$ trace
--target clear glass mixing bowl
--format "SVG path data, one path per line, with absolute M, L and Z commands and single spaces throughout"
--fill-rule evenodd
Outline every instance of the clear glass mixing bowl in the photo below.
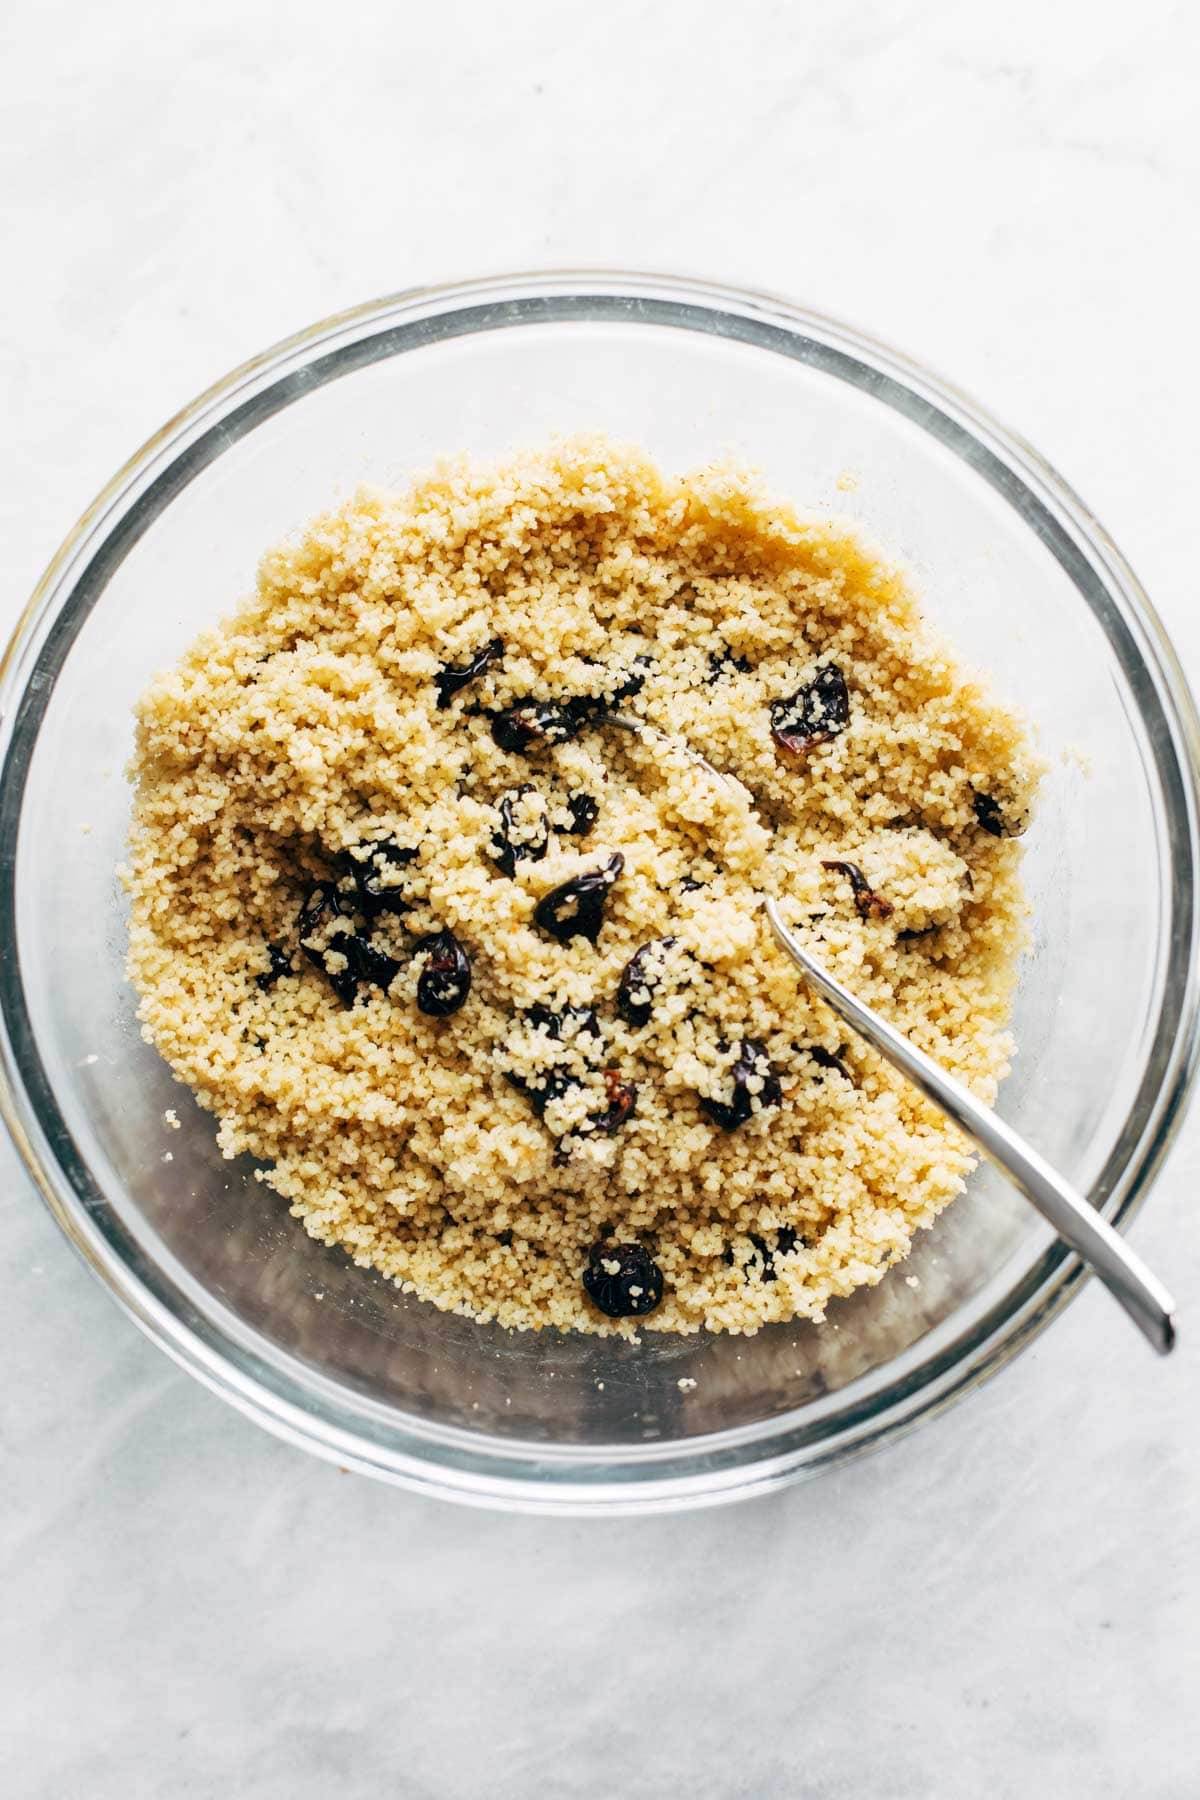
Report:
M 211 1123 L 140 1039 L 123 973 L 123 901 L 115 875 L 127 824 L 131 705 L 149 677 L 250 588 L 259 552 L 363 480 L 391 485 L 448 449 L 486 456 L 567 430 L 602 429 L 681 469 L 733 450 L 761 466 L 773 487 L 815 513 L 839 513 L 908 567 L 932 617 L 1036 721 L 1052 769 L 1025 861 L 1037 932 L 1015 1014 L 1020 1053 L 1000 1110 L 1116 1221 L 1127 1219 L 1143 1196 L 1182 1108 L 1196 1045 L 1196 714 L 1181 673 L 1143 592 L 1099 526 L 1042 461 L 940 381 L 846 328 L 773 299 L 670 279 L 571 273 L 497 279 L 399 296 L 318 325 L 242 367 L 174 420 L 126 466 L 74 530 L 31 600 L 1 670 L 0 900 L 3 1109 L 30 1169 L 65 1232 L 140 1326 L 184 1366 L 263 1425 L 338 1462 L 424 1490 L 484 1504 L 561 1511 L 641 1510 L 724 1501 L 812 1472 L 910 1425 L 994 1371 L 1077 1291 L 1082 1271 L 995 1176 L 982 1170 L 898 1275 L 832 1309 L 826 1327 L 774 1327 L 753 1338 L 644 1336 L 642 1343 L 511 1334 L 438 1313 L 311 1241 L 246 1164 L 221 1161 Z

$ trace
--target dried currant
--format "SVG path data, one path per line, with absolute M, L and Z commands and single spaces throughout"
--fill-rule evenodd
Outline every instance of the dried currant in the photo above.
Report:
M 782 1093 L 779 1077 L 773 1072 L 765 1047 L 757 1039 L 741 1039 L 737 1047 L 737 1058 L 729 1073 L 732 1086 L 732 1096 L 727 1102 L 700 1095 L 700 1107 L 714 1123 L 724 1130 L 732 1131 L 750 1119 L 753 1113 L 781 1105 Z
M 835 1070 L 848 1080 L 851 1080 L 850 1071 L 841 1057 L 817 1045 L 805 1045 L 797 1047 L 822 1069 L 830 1069 Z
M 499 803 L 500 822 L 491 840 L 493 859 L 503 874 L 514 878 L 517 864 L 521 860 L 540 861 L 546 855 L 550 839 L 548 814 L 545 801 L 532 785 L 526 784 L 503 794 Z M 531 808 L 527 801 L 530 795 L 537 796 L 537 804 Z
M 310 962 L 326 976 L 338 997 L 349 1007 L 357 997 L 358 979 L 352 960 L 353 928 L 343 917 L 334 886 L 328 883 L 318 883 L 309 890 L 298 915 L 297 926 L 301 949 Z M 326 940 L 320 948 L 311 947 L 305 940 L 319 934 Z M 338 959 L 330 966 L 330 956 Z
M 555 1042 L 565 1040 L 577 1045 L 585 1061 L 597 1062 L 602 1039 L 602 1032 L 595 1010 L 591 1007 L 568 1005 L 556 1011 L 538 1002 L 525 1013 L 526 1022 L 543 1029 Z M 550 1066 L 525 1078 L 506 1071 L 507 1082 L 524 1095 L 540 1119 L 548 1105 L 581 1083 L 576 1075 L 565 1069 Z M 584 1038 L 592 1040 L 588 1045 L 581 1042 Z
M 718 681 L 736 673 L 751 673 L 752 665 L 745 657 L 734 655 L 726 646 L 721 652 L 710 655 L 708 661 L 710 671 L 705 685 L 715 685 Z
M 352 877 L 355 887 L 355 896 L 362 911 L 369 917 L 382 912 L 401 913 L 411 904 L 411 896 L 404 873 L 418 858 L 417 847 L 400 845 L 389 839 L 365 842 L 343 852 L 338 859 L 339 867 Z
M 625 966 L 617 989 L 616 1000 L 617 1011 L 626 1023 L 636 1028 L 643 1028 L 652 1016 L 654 993 L 661 980 L 660 957 L 678 942 L 672 935 L 659 939 L 652 939 L 638 949 Z
M 599 812 L 599 801 L 589 794 L 582 792 L 568 796 L 566 803 L 571 821 L 564 829 L 569 835 L 586 836 L 595 825 Z
M 574 700 L 564 702 L 527 700 L 492 716 L 492 736 L 498 747 L 510 753 L 527 755 L 575 738 L 598 710 L 599 703 Z
M 420 938 L 414 948 L 414 955 L 425 957 L 424 966 L 418 978 L 416 994 L 418 1009 L 429 1017 L 446 1017 L 457 1011 L 467 999 L 471 985 L 471 966 L 466 953 L 453 931 L 445 928 Z
M 615 706 L 640 694 L 654 665 L 653 658 L 645 653 L 635 657 L 623 681 L 608 697 L 608 703 Z
M 641 1317 L 653 1311 L 662 1301 L 663 1279 L 658 1266 L 645 1248 L 638 1243 L 622 1244 L 603 1242 L 592 1246 L 587 1265 L 582 1274 L 582 1283 L 588 1297 L 601 1312 L 612 1318 Z
M 777 1272 L 775 1266 L 775 1255 L 786 1255 L 795 1249 L 799 1240 L 794 1230 L 789 1227 L 782 1227 L 777 1231 L 775 1244 L 770 1244 L 760 1235 L 753 1233 L 749 1234 L 750 1242 L 760 1257 L 762 1266 L 760 1279 L 764 1283 L 771 1283 L 777 1281 Z
M 446 709 L 455 694 L 482 674 L 491 665 L 503 658 L 505 647 L 502 640 L 496 638 L 487 643 L 465 664 L 457 667 L 445 665 L 435 678 L 438 709 Z
M 770 713 L 772 737 L 779 748 L 790 754 L 803 753 L 832 739 L 847 727 L 850 716 L 849 694 L 842 671 L 834 664 L 825 664 L 812 681 L 798 689 L 791 697 L 772 702 Z
M 791 1227 L 785 1226 L 776 1231 L 774 1244 L 769 1244 L 760 1234 L 748 1233 L 748 1240 L 758 1256 L 759 1264 L 749 1261 L 743 1265 L 743 1275 L 747 1280 L 751 1274 L 757 1274 L 764 1283 L 777 1281 L 775 1259 L 777 1255 L 786 1255 L 805 1242 Z M 736 1260 L 732 1246 L 724 1251 L 723 1260 L 727 1267 L 733 1267 Z
M 636 1107 L 637 1092 L 636 1085 L 623 1079 L 617 1069 L 609 1068 L 604 1070 L 605 1097 L 608 1103 L 605 1111 L 591 1122 L 591 1129 L 611 1136 L 631 1117 Z
M 557 1069 L 548 1069 L 528 1078 L 522 1077 L 511 1071 L 505 1071 L 504 1077 L 507 1083 L 519 1092 L 529 1103 L 537 1117 L 541 1119 L 550 1103 L 581 1084 L 575 1076 L 566 1071 Z
M 268 968 L 256 976 L 256 984 L 262 992 L 269 991 L 279 979 L 293 972 L 290 957 L 281 945 L 271 941 L 267 946 L 269 961 Z
M 822 868 L 842 873 L 850 884 L 856 909 L 862 918 L 882 920 L 890 917 L 894 910 L 893 904 L 883 896 L 873 890 L 859 866 L 851 861 L 836 859 L 822 861 Z
M 351 970 L 358 981 L 368 982 L 386 991 L 399 972 L 401 964 L 396 959 L 379 950 L 366 938 L 356 934 L 344 942 L 341 947 L 345 950 Z
M 1028 822 L 1027 816 L 1015 820 L 1005 813 L 1000 804 L 992 795 L 975 791 L 972 797 L 974 810 L 977 822 L 984 831 L 997 838 L 1016 837 L 1021 836 L 1027 828 Z
M 563 1039 L 565 1027 L 572 1027 L 566 1034 L 570 1038 L 586 1035 L 599 1040 L 601 1031 L 595 1010 L 591 1007 L 568 1005 L 556 1011 L 540 1003 L 535 1003 L 526 1013 L 527 1020 L 534 1025 L 545 1029 L 549 1036 L 557 1041 Z
M 602 925 L 604 908 L 609 892 L 622 872 L 625 860 L 621 852 L 614 852 L 604 863 L 559 885 L 538 902 L 533 915 L 536 924 L 559 942 L 566 943 L 579 935 L 595 945 Z

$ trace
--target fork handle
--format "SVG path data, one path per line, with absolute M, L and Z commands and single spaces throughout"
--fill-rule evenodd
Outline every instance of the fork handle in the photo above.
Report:
M 1167 1354 L 1175 1344 L 1175 1304 L 1169 1292 L 1115 1230 L 1037 1151 L 953 1076 L 874 1011 L 857 999 L 812 958 L 784 923 L 774 899 L 766 899 L 766 911 L 776 940 L 798 965 L 828 1006 L 940 1108 L 991 1162 L 1001 1170 L 1071 1249 L 1096 1273 L 1159 1354 Z

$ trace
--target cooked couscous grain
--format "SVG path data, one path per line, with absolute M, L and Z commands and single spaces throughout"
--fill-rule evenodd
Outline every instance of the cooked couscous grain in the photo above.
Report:
M 835 973 L 990 1101 L 1012 1050 L 1005 1026 L 1024 925 L 1015 834 L 1026 822 L 1039 770 L 1019 721 L 964 672 L 925 626 L 904 583 L 844 534 L 806 524 L 730 467 L 676 479 L 605 441 L 576 440 L 490 468 L 449 462 L 401 495 L 364 492 L 264 559 L 255 596 L 152 685 L 138 709 L 129 963 L 145 1034 L 216 1118 L 226 1154 L 249 1153 L 310 1233 L 438 1306 L 519 1328 L 749 1332 L 770 1321 L 823 1316 L 828 1299 L 877 1281 L 961 1188 L 970 1157 L 942 1118 L 813 999 L 769 933 L 760 897 L 778 895 L 787 919 Z M 614 706 L 655 726 L 639 736 L 611 723 Z

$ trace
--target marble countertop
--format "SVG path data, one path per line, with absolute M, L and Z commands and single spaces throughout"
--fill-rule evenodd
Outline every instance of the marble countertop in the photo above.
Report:
M 488 1516 L 423 1501 L 340 1473 L 270 1439 L 189 1380 L 140 1337 L 76 1261 L 4 1145 L 0 1413 L 0 1787 L 15 1800 L 522 1796 L 1008 1800 L 1194 1797 L 1200 1596 L 1198 1112 L 1194 1113 L 1132 1238 L 1177 1289 L 1185 1330 L 1176 1358 L 1158 1364 L 1094 1289 L 985 1391 L 907 1440 L 819 1482 L 721 1513 L 602 1524 Z M 1196 208 L 1200 198 L 1196 13 L 1167 3 L 964 8 L 944 0 L 866 0 L 854 7 L 618 1 L 591 8 L 539 0 L 508 8 L 218 0 L 190 9 L 12 0 L 0 25 L 0 213 L 8 253 L 0 341 L 4 419 L 0 623 L 7 627 L 67 527 L 124 457 L 191 395 L 256 349 L 320 316 L 375 294 L 450 275 L 573 262 L 673 268 L 781 290 L 880 334 L 946 372 L 1034 441 L 1096 508 L 1145 580 L 1195 679 L 1200 680 L 1200 613 L 1195 604 Z

